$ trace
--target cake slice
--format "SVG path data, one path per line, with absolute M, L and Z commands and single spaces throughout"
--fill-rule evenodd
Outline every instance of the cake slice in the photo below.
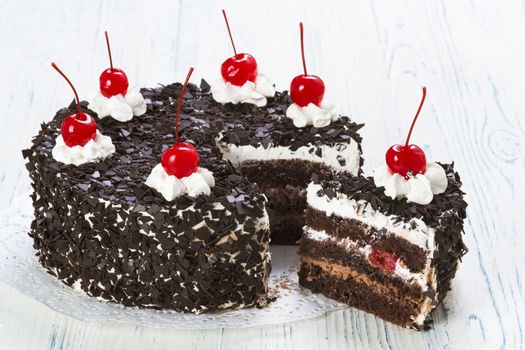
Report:
M 404 327 L 419 329 L 423 328 L 431 312 L 446 296 L 460 260 L 466 251 L 462 236 L 467 204 L 464 200 L 459 176 L 454 170 L 453 164 L 428 163 L 425 153 L 419 146 L 409 143 L 411 134 L 426 97 L 426 88 L 422 87 L 421 101 L 404 145 L 398 144 L 391 146 L 385 154 L 386 164 L 376 169 L 373 178 L 343 174 L 321 180 L 316 179 L 308 185 L 304 232 L 299 249 L 300 263 L 299 281 L 301 285 Z
M 405 199 L 393 199 L 383 193 L 385 188 L 376 186 L 372 178 L 341 175 L 335 180 L 314 180 L 308 187 L 304 234 L 300 242 L 299 253 L 301 265 L 299 275 L 301 285 L 404 327 L 421 329 L 429 318 L 429 314 L 446 296 L 462 255 L 467 251 L 462 239 L 463 223 L 466 213 L 459 175 L 454 170 L 452 164 L 442 164 L 448 183 L 445 192 L 433 196 L 431 204 L 423 205 L 409 202 Z

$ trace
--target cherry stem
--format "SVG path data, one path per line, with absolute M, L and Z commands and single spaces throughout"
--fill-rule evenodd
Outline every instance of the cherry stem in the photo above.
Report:
M 417 119 L 419 115 L 425 100 L 426 96 L 426 87 L 423 87 L 422 90 L 423 93 L 421 101 L 418 109 L 411 125 L 406 141 L 405 146 L 408 147 L 411 135 Z
M 176 114 L 176 118 L 175 137 L 175 144 L 179 143 L 178 142 L 179 136 L 179 124 L 180 112 L 185 91 L 192 73 L 194 69 L 193 67 L 190 67 L 189 71 L 186 78 L 181 90 L 178 102 Z
M 303 24 L 301 21 L 299 25 L 300 27 L 300 34 L 301 48 L 302 60 L 304 72 L 304 75 L 307 75 L 307 71 L 305 59 L 304 46 L 304 33 Z
M 77 106 L 78 114 L 81 114 L 81 108 L 79 98 L 77 92 L 75 88 L 71 82 L 65 74 L 59 69 L 57 65 L 53 62 L 51 65 L 67 82 L 70 86 L 74 93 L 76 101 Z
M 108 33 L 109 32 L 105 31 L 105 35 L 107 46 L 109 56 L 110 64 L 111 69 L 113 70 L 112 56 L 111 53 L 110 45 L 109 40 Z
M 237 55 L 237 53 L 236 49 L 232 35 L 229 24 L 227 16 L 225 11 L 223 8 L 222 12 L 226 23 L 227 28 L 230 38 L 233 49 L 235 55 Z

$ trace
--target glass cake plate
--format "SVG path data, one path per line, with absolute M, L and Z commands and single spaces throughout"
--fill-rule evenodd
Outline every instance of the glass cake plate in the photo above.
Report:
M 318 294 L 314 294 L 298 285 L 298 261 L 295 246 L 272 246 L 272 272 L 270 280 L 270 291 L 277 299 L 264 309 L 252 308 L 194 315 L 172 311 L 144 310 L 104 302 L 88 296 L 67 286 L 47 273 L 39 264 L 32 246 L 32 239 L 27 235 L 33 215 L 31 201 L 28 195 L 16 199 L 10 209 L 0 212 L 0 281 L 32 299 L 45 305 L 51 309 L 62 314 L 84 322 L 123 325 L 139 325 L 177 329 L 201 329 L 246 327 L 262 325 L 278 324 L 318 317 L 330 311 L 346 308 L 345 305 Z

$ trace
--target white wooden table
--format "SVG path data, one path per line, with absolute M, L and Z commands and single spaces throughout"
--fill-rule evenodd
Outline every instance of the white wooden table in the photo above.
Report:
M 434 329 L 419 333 L 388 326 L 375 317 L 352 310 L 333 313 L 321 318 L 290 324 L 244 329 L 222 329 L 202 331 L 172 331 L 138 327 L 109 327 L 73 321 L 13 291 L 0 287 L 0 349 L 150 349 L 173 348 L 235 349 L 382 348 L 513 349 L 525 347 L 525 230 L 521 227 L 525 203 L 525 2 L 520 0 L 376 1 L 188 1 L 100 1 L 2 0 L 0 6 L 0 209 L 8 208 L 14 199 L 30 189 L 20 150 L 28 146 L 40 123 L 51 118 L 56 110 L 72 101 L 71 91 L 48 65 L 53 59 L 71 76 L 84 100 L 97 88 L 99 74 L 108 65 L 102 31 L 109 29 L 115 64 L 126 71 L 132 85 L 141 87 L 182 80 L 191 64 L 196 67 L 193 80 L 218 78 L 220 63 L 232 53 L 219 8 L 227 8 L 238 49 L 252 53 L 258 59 L 260 70 L 276 82 L 278 89 L 287 89 L 291 78 L 301 72 L 297 24 L 302 19 L 306 27 L 306 46 L 309 71 L 325 79 L 328 98 L 356 120 L 367 124 L 362 131 L 366 173 L 382 162 L 386 150 L 391 144 L 403 141 L 420 97 L 420 85 L 427 85 L 430 93 L 412 140 L 424 148 L 430 160 L 454 161 L 462 176 L 469 204 L 465 238 L 470 251 L 465 257 L 446 302 L 447 312 L 442 308 L 436 312 Z

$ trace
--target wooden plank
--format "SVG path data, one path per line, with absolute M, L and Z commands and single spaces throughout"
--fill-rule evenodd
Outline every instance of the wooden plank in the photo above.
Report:
M 104 28 L 110 31 L 115 61 L 126 71 L 133 86 L 147 86 L 181 80 L 191 64 L 196 67 L 194 82 L 205 76 L 210 81 L 219 77 L 219 64 L 232 53 L 219 9 L 227 8 L 238 49 L 252 53 L 259 62 L 260 71 L 268 75 L 280 89 L 287 89 L 290 79 L 301 72 L 297 23 L 305 21 L 307 58 L 309 70 L 325 79 L 328 98 L 339 106 L 341 111 L 368 125 L 363 130 L 366 172 L 382 162 L 387 147 L 403 140 L 419 98 L 421 84 L 429 87 L 429 98 L 412 140 L 424 148 L 430 160 L 455 161 L 464 181 L 469 203 L 466 241 L 471 251 L 465 258 L 446 303 L 448 310 L 439 309 L 433 330 L 419 334 L 392 326 L 355 309 L 332 313 L 323 318 L 284 325 L 251 328 L 244 330 L 170 331 L 139 327 L 109 327 L 83 324 L 66 318 L 16 293 L 0 289 L 7 302 L 0 302 L 0 343 L 6 348 L 158 348 L 170 347 L 216 349 L 394 348 L 504 349 L 524 348 L 525 293 L 522 281 L 525 277 L 524 236 L 519 228 L 521 214 L 525 208 L 525 132 L 523 91 L 525 47 L 525 5 L 519 1 L 390 1 L 249 1 L 183 1 L 41 2 L 0 2 L 0 49 L 1 53 L 0 116 L 4 127 L 0 129 L 0 209 L 7 208 L 15 197 L 28 191 L 29 184 L 20 153 L 38 129 L 40 122 L 50 119 L 55 110 L 72 100 L 70 91 L 48 66 L 55 59 L 72 78 L 84 99 L 97 88 L 98 74 L 107 64 L 103 35 Z

